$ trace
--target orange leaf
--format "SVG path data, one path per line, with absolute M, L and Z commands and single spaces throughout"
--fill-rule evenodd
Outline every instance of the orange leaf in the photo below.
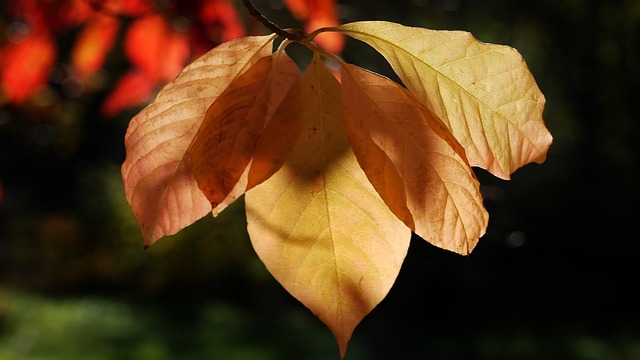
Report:
M 294 142 L 291 154 L 282 167 L 271 177 L 246 193 L 245 202 L 250 239 L 257 253 L 269 271 L 283 286 L 326 324 L 337 339 L 342 357 L 356 325 L 386 296 L 397 276 L 408 249 L 411 232 L 389 209 L 378 195 L 357 162 L 349 145 L 343 122 L 340 85 L 316 56 L 284 101 L 290 109 L 282 113 L 290 116 L 290 122 L 301 122 L 303 130 Z
M 216 215 L 243 193 L 247 186 L 246 169 L 253 157 L 258 142 L 267 125 L 292 85 L 300 75 L 297 66 L 286 54 L 282 52 L 275 55 L 262 58 L 243 74 L 235 79 L 224 92 L 220 95 L 209 109 L 188 152 L 193 173 L 201 189 L 213 206 Z M 262 156 L 261 163 L 271 163 Z M 258 175 L 261 179 L 268 176 Z
M 398 217 L 418 235 L 436 246 L 465 255 L 469 254 L 485 231 L 489 216 L 483 206 L 478 183 L 464 155 L 464 150 L 433 115 L 410 93 L 396 83 L 375 73 L 369 72 L 352 65 L 344 64 L 342 75 L 345 121 L 352 146 L 360 164 L 377 191 Z
M 125 142 L 127 153 L 122 168 L 126 196 L 141 229 L 147 247 L 162 237 L 173 234 L 196 221 L 211 211 L 211 205 L 199 188 L 195 179 L 186 165 L 186 152 L 203 120 L 208 109 L 214 101 L 238 75 L 242 73 L 260 58 L 271 54 L 273 36 L 243 38 L 220 45 L 190 64 L 170 83 L 163 88 L 154 101 L 133 118 L 128 127 Z
M 284 0 L 284 4 L 289 10 L 294 17 L 300 20 L 307 20 L 311 11 L 310 5 L 311 5 L 309 0 Z
M 345 38 L 343 34 L 338 32 L 322 32 L 313 39 L 319 46 L 328 51 L 335 54 L 339 54 L 344 48 L 345 42 Z M 309 33 L 317 29 L 325 27 L 332 27 L 340 25 L 339 21 L 333 16 L 322 16 L 318 15 L 310 18 L 305 25 L 305 31 Z
M 206 26 L 212 38 L 224 42 L 229 41 L 244 36 L 244 28 L 233 4 L 226 0 L 206 0 L 201 7 L 199 13 L 199 18 Z M 215 35 L 219 33 L 219 37 Z
M 311 10 L 305 24 L 305 31 L 309 33 L 317 29 L 325 27 L 332 27 L 340 25 L 337 15 L 337 12 L 335 0 L 310 0 L 312 5 Z M 345 42 L 344 34 L 337 32 L 322 32 L 313 39 L 317 44 L 326 50 L 335 54 L 339 54 L 343 50 Z
M 181 71 L 189 58 L 190 48 L 188 39 L 185 34 L 174 32 L 170 32 L 166 39 L 165 48 L 165 53 L 164 57 L 160 62 L 163 66 L 160 74 L 160 81 L 163 82 L 171 80 L 177 76 Z
M 335 0 L 285 0 L 284 3 L 293 16 L 304 23 L 305 32 L 310 33 L 319 28 L 338 26 L 340 23 L 337 16 L 337 12 Z M 319 46 L 326 50 L 335 54 L 339 54 L 344 48 L 345 41 L 344 34 L 337 32 L 322 32 L 313 39 Z
M 155 88 L 155 82 L 144 73 L 134 70 L 129 72 L 120 78 L 109 95 L 103 102 L 101 110 L 104 115 L 108 117 L 112 117 L 125 109 L 139 106 L 147 102 L 152 95 Z
M 57 21 L 64 27 L 69 27 L 76 26 L 85 22 L 95 13 L 94 9 L 90 5 L 87 0 L 68 0 L 61 4 L 61 8 L 58 12 Z
M 80 33 L 71 52 L 71 62 L 75 67 L 80 75 L 91 75 L 102 67 L 106 56 L 113 46 L 121 23 L 115 18 L 98 13 L 94 17 Z
M 40 32 L 31 35 L 17 44 L 10 44 L 2 50 L 2 66 L 0 69 L 0 78 L 2 89 L 6 97 L 10 102 L 17 103 L 22 103 L 41 88 L 48 80 L 49 72 L 57 56 L 57 52 L 52 39 L 47 33 Z
M 172 31 L 162 16 L 158 14 L 135 20 L 126 33 L 124 47 L 129 60 L 147 74 L 151 78 L 161 82 L 167 81 L 173 79 L 181 70 L 189 55 L 189 48 L 187 36 Z
M 119 14 L 131 17 L 138 17 L 153 11 L 155 6 L 155 2 L 150 0 L 90 0 L 103 11 L 113 14 Z

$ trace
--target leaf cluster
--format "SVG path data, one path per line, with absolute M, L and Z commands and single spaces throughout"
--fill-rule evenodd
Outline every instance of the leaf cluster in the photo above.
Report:
M 333 331 L 343 357 L 355 326 L 389 293 L 406 255 L 412 232 L 439 247 L 467 256 L 487 229 L 488 216 L 472 166 L 482 167 L 503 180 L 526 163 L 543 162 L 552 139 L 541 118 L 545 100 L 520 54 L 511 47 L 480 43 L 465 31 L 432 31 L 388 22 L 357 22 L 315 31 L 297 41 L 313 51 L 312 61 L 302 72 L 285 51 L 291 40 L 284 40 L 274 52 L 275 35 L 247 37 L 221 44 L 186 67 L 175 80 L 164 87 L 153 102 L 132 119 L 125 138 L 127 154 L 122 170 L 126 194 L 148 247 L 163 236 L 174 234 L 212 211 L 215 216 L 244 194 L 250 240 L 260 259 L 277 280 Z M 314 44 L 314 36 L 326 32 L 337 32 L 365 42 L 386 58 L 405 86 L 344 61 Z

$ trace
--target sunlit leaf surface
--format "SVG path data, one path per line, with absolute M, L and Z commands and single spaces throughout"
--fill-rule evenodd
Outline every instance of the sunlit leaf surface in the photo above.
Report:
M 410 231 L 389 209 L 370 184 L 352 152 L 344 129 L 340 85 L 316 58 L 293 89 L 289 104 L 296 109 L 296 117 L 305 124 L 291 156 L 276 174 L 246 194 L 246 208 L 249 234 L 255 250 L 273 276 L 291 293 L 323 321 L 333 331 L 343 356 L 354 328 L 387 294 L 396 278 L 409 245 Z
M 186 165 L 186 152 L 213 101 L 224 91 L 230 82 L 259 59 L 271 53 L 272 36 L 244 38 L 226 43 L 214 49 L 186 67 L 176 79 L 163 88 L 154 101 L 133 118 L 129 125 L 125 139 L 127 154 L 122 169 L 127 198 L 138 221 L 147 247 L 163 236 L 173 234 L 196 221 L 211 211 L 211 204 L 198 187 L 196 180 Z
M 515 170 L 530 162 L 543 162 L 552 139 L 542 120 L 542 116 L 545 100 L 521 55 L 512 47 L 482 43 L 473 38 L 470 33 L 461 31 L 439 31 L 405 26 L 389 22 L 373 21 L 345 24 L 341 28 L 345 34 L 367 43 L 384 55 L 403 82 L 425 106 L 442 120 L 465 149 L 471 165 L 484 168 L 500 178 L 508 179 Z
M 488 216 L 484 209 L 478 183 L 466 160 L 462 149 L 446 130 L 442 129 L 440 122 L 407 91 L 391 80 L 351 65 L 345 65 L 342 76 L 345 116 L 348 134 L 359 162 L 376 189 L 395 214 L 420 236 L 437 246 L 466 255 L 471 251 L 486 229 Z

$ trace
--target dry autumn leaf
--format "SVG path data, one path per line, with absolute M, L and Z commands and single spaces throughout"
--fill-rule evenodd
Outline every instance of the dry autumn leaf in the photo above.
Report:
M 542 120 L 542 116 L 545 100 L 521 55 L 512 47 L 482 43 L 476 40 L 470 33 L 461 31 L 439 31 L 405 26 L 389 22 L 372 21 L 346 24 L 336 29 L 352 37 L 365 42 L 384 55 L 400 78 L 425 106 L 443 121 L 465 149 L 471 165 L 484 168 L 499 178 L 509 179 L 511 173 L 529 162 L 543 162 L 552 139 Z
M 220 45 L 198 59 L 184 69 L 175 80 L 164 87 L 154 101 L 133 118 L 129 125 L 125 139 L 127 153 L 122 169 L 126 197 L 141 228 L 146 247 L 162 237 L 173 234 L 201 218 L 211 211 L 211 204 L 198 187 L 196 180 L 186 165 L 186 152 L 213 101 L 226 89 L 230 82 L 259 59 L 270 54 L 274 36 L 245 37 Z
M 356 155 L 360 164 L 378 192 L 398 217 L 418 235 L 435 245 L 464 255 L 469 254 L 486 228 L 489 217 L 483 206 L 478 182 L 464 156 L 464 152 L 447 131 L 442 129 L 440 122 L 407 91 L 391 80 L 348 64 L 343 67 L 342 77 L 345 117 L 348 132 Z
M 356 325 L 386 296 L 397 276 L 409 246 L 411 231 L 439 247 L 467 256 L 487 229 L 488 216 L 471 166 L 480 166 L 503 178 L 530 161 L 543 161 L 552 139 L 542 120 L 544 98 L 519 54 L 511 48 L 479 43 L 467 33 L 410 28 L 387 22 L 361 22 L 319 30 L 307 36 L 276 29 L 286 39 L 272 55 L 274 35 L 244 38 L 221 45 L 188 66 L 157 98 L 131 121 L 126 137 L 127 156 L 122 169 L 127 198 L 140 225 L 147 247 L 161 237 L 175 233 L 211 211 L 215 215 L 244 193 L 248 230 L 254 249 L 272 275 L 294 296 L 322 320 L 335 335 L 342 357 Z M 317 34 L 333 30 L 363 40 L 386 56 L 408 89 L 387 78 L 343 62 L 311 41 Z M 284 51 L 290 42 L 300 42 L 315 54 L 303 74 Z M 321 56 L 333 58 L 342 68 L 333 74 L 324 66 Z
M 292 85 L 299 76 L 298 66 L 283 52 L 273 56 L 267 56 L 260 59 L 248 70 L 232 82 L 226 90 L 210 107 L 188 152 L 193 173 L 201 189 L 214 208 L 214 214 L 218 213 L 244 193 L 247 186 L 248 167 L 253 157 L 257 145 L 270 119 L 282 102 Z
M 255 250 L 270 272 L 285 288 L 323 321 L 331 330 L 337 339 L 342 357 L 355 327 L 386 295 L 395 281 L 407 251 L 411 234 L 409 229 L 394 216 L 369 182 L 351 150 L 343 120 L 341 86 L 316 56 L 286 99 L 289 108 L 294 108 L 287 113 L 303 124 L 300 136 L 294 143 L 291 155 L 278 172 L 262 184 L 247 192 L 245 202 L 249 234 Z

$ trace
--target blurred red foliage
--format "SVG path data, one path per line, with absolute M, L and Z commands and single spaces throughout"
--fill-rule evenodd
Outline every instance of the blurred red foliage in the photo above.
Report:
M 95 13 L 91 21 L 87 21 L 86 25 L 78 35 L 73 49 L 71 53 L 71 62 L 75 67 L 80 76 L 87 76 L 92 74 L 99 70 L 103 66 L 106 56 L 113 46 L 121 24 L 117 19 L 111 16 L 100 13 Z
M 22 103 L 32 94 L 40 89 L 46 81 L 50 70 L 54 63 L 57 52 L 51 37 L 47 32 L 42 31 L 38 31 L 26 36 L 17 43 L 11 43 L 3 49 L 1 60 L 0 75 L 2 79 L 2 87 L 4 94 L 10 102 L 17 103 Z
M 102 108 L 104 115 L 113 116 L 123 109 L 143 104 L 157 87 L 173 79 L 187 63 L 222 42 L 244 36 L 244 28 L 234 6 L 227 0 L 168 1 L 138 0 L 23 0 L 4 5 L 7 18 L 6 40 L 0 44 L 0 103 L 22 104 L 37 93 L 47 83 L 56 61 L 61 61 L 56 38 L 76 32 L 68 60 L 74 75 L 84 82 L 102 68 L 109 53 L 113 51 L 121 30 L 124 37 L 124 54 L 132 66 L 132 70 L 121 77 L 105 100 Z
M 103 68 L 108 57 L 116 48 L 119 39 L 123 39 L 123 53 L 132 68 L 118 79 L 102 104 L 102 113 L 110 118 L 123 110 L 144 104 L 158 87 L 172 80 L 185 65 L 219 44 L 245 35 L 245 28 L 231 0 L 158 1 L 154 0 L 22 0 L 7 3 L 0 18 L 0 31 L 5 26 L 5 38 L 0 40 L 0 106 L 8 103 L 20 105 L 32 98 L 49 83 L 56 63 L 68 62 L 67 71 L 74 76 L 73 83 L 85 84 Z M 336 13 L 335 0 L 283 0 L 286 6 L 296 18 L 305 24 L 305 31 L 310 32 L 320 27 L 340 25 Z M 315 40 L 320 46 L 335 53 L 341 52 L 344 45 L 343 34 L 328 33 L 319 35 Z M 65 44 L 68 54 L 61 53 L 61 39 L 65 37 L 72 39 L 71 47 Z
M 340 25 L 335 0 L 284 0 L 285 6 L 289 9 L 293 16 L 304 23 L 304 29 L 307 34 L 317 29 L 325 27 L 331 27 Z M 345 42 L 344 34 L 335 32 L 326 32 L 318 35 L 314 40 L 317 44 L 326 50 L 333 53 L 338 54 L 343 50 Z

